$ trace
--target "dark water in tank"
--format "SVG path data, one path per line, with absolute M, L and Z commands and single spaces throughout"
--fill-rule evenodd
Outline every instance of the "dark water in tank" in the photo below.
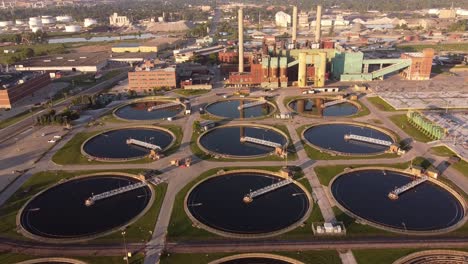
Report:
M 281 260 L 268 258 L 256 257 L 253 257 L 249 258 L 244 258 L 226 261 L 227 262 L 222 262 L 222 264 L 290 264 L 290 262 L 288 262 Z
M 240 142 L 241 127 L 222 127 L 220 128 L 216 128 L 200 138 L 200 144 L 207 149 L 218 153 L 236 156 L 247 156 L 267 154 L 275 150 L 271 147 L 248 143 L 244 143 Z M 270 129 L 255 127 L 243 127 L 245 136 L 271 141 L 276 143 L 285 144 L 287 140 L 284 136 Z
M 401 187 L 414 179 L 410 176 L 396 172 L 377 170 L 367 170 L 363 171 L 351 172 L 343 175 L 336 179 L 331 187 L 332 193 L 337 201 L 345 208 L 357 215 L 372 222 L 395 228 L 419 231 L 435 230 L 445 228 L 454 225 L 464 217 L 464 213 L 463 208 L 459 201 L 446 190 L 428 181 L 427 181 L 401 194 L 397 200 L 390 200 L 387 195 L 397 187 Z
M 327 107 L 323 110 L 323 116 L 349 116 L 358 113 L 358 108 L 354 105 L 350 103 L 344 103 L 338 104 Z M 305 99 L 304 105 L 304 109 L 300 110 L 298 108 L 297 100 L 291 102 L 289 105 L 295 112 L 306 114 L 310 114 L 319 115 L 318 110 L 315 106 L 314 100 L 310 99 Z
M 349 133 L 393 142 L 392 138 L 386 134 L 377 130 L 356 125 L 344 124 L 325 124 L 312 127 L 304 132 L 304 136 L 306 140 L 315 145 L 322 148 L 345 153 L 358 154 L 370 154 L 385 151 L 388 147 L 379 145 L 350 140 L 346 141 L 343 136 Z
M 203 182 L 194 189 L 189 195 L 187 202 L 187 206 L 194 217 L 201 222 L 213 228 L 227 232 L 243 234 L 260 234 L 280 230 L 289 226 L 295 223 L 301 219 L 307 211 L 310 205 L 304 191 L 295 184 L 291 184 L 258 197 L 254 198 L 253 202 L 247 204 L 243 202 L 243 197 L 251 190 L 253 191 L 272 184 L 281 180 L 281 178 L 269 175 L 256 173 L 237 173 L 212 178 Z
M 181 105 L 173 106 L 166 108 L 159 109 L 149 112 L 148 113 L 147 109 L 152 106 L 166 104 L 171 102 L 156 102 L 152 101 L 150 102 L 139 102 L 130 104 L 122 107 L 115 111 L 115 114 L 119 117 L 126 119 L 133 120 L 147 120 L 162 119 L 175 116 L 181 112 L 185 108 Z
M 253 100 L 228 100 L 229 101 L 223 101 L 214 103 L 208 106 L 206 109 L 209 113 L 219 116 L 229 118 L 240 118 L 240 110 L 238 110 L 238 106 L 239 106 L 241 101 L 242 101 L 246 104 L 253 102 Z M 267 103 L 264 104 L 243 109 L 244 118 L 248 118 L 259 117 L 264 116 L 269 114 L 273 111 L 273 107 Z
M 36 235 L 51 238 L 74 238 L 97 234 L 124 225 L 129 221 L 140 213 L 147 205 L 150 199 L 151 194 L 148 187 L 144 187 L 97 201 L 93 206 L 85 206 L 85 200 L 92 195 L 101 193 L 124 186 L 138 182 L 137 180 L 129 177 L 121 176 L 105 175 L 103 176 L 94 176 L 70 181 L 56 186 L 46 191 L 32 200 L 25 208 L 21 216 L 21 223 L 26 230 Z
M 149 149 L 127 144 L 126 141 L 128 138 L 132 138 L 157 145 L 164 149 L 172 142 L 172 136 L 166 132 L 161 130 L 146 128 L 129 128 L 127 129 L 122 129 L 105 132 L 96 136 L 88 141 L 84 146 L 84 151 L 90 155 L 95 157 L 120 159 L 141 157 L 149 154 Z

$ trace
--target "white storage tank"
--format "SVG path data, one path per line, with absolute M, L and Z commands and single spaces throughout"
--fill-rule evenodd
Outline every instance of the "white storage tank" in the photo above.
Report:
M 0 27 L 6 27 L 11 26 L 13 25 L 13 21 L 0 21 Z
M 89 27 L 93 25 L 96 25 L 97 24 L 97 20 L 95 19 L 89 18 L 85 18 L 84 23 L 84 27 Z
M 69 25 L 65 26 L 65 32 L 73 33 L 80 32 L 81 30 L 81 26 L 77 25 Z
M 16 25 L 23 25 L 27 24 L 27 21 L 25 20 L 20 19 L 16 19 L 15 22 Z
M 42 26 L 42 22 L 40 17 L 30 17 L 29 20 L 29 25 L 30 27 L 35 26 Z
M 63 16 L 57 16 L 56 19 L 57 22 L 66 23 L 70 22 L 72 21 L 72 17 L 67 15 Z
M 30 28 L 34 34 L 35 33 L 39 31 L 42 30 L 42 27 L 38 26 L 31 26 Z
M 54 17 L 48 16 L 42 16 L 41 19 L 42 24 L 53 24 L 57 21 L 56 20 Z

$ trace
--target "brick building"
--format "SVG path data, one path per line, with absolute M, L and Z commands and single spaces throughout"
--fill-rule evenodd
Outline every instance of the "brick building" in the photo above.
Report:
M 177 80 L 176 69 L 172 67 L 159 67 L 155 66 L 154 62 L 150 61 L 146 61 L 141 65 L 136 67 L 134 71 L 128 73 L 129 85 L 129 89 L 141 93 L 145 91 L 151 90 L 155 88 L 175 88 L 177 85 Z
M 45 86 L 51 83 L 49 74 L 45 73 L 22 73 L 20 78 L 12 77 L 16 80 L 9 80 L 7 84 L 3 77 L 1 81 L 2 86 L 0 88 L 0 108 L 12 108 L 13 105 L 20 100 L 36 92 Z M 5 75 L 0 76 L 4 77 Z
M 401 72 L 402 76 L 409 80 L 429 80 L 432 68 L 432 64 L 434 53 L 434 49 L 424 49 L 423 52 L 411 53 L 405 53 L 401 55 L 401 58 L 406 59 L 411 59 L 411 66 L 405 69 Z

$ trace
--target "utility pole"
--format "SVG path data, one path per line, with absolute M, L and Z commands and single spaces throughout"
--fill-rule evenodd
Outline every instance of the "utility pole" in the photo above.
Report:
M 126 234 L 125 230 L 120 234 L 122 234 L 124 243 L 124 248 L 125 252 L 124 259 L 125 259 L 127 264 L 129 264 L 128 256 L 128 252 L 126 243 L 125 234 Z

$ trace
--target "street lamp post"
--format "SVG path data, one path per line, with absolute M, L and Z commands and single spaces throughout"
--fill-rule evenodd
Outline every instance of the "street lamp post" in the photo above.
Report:
M 126 243 L 125 236 L 126 232 L 125 231 L 121 231 L 123 232 L 121 233 L 123 237 L 124 244 L 124 248 L 125 252 L 124 259 L 125 259 L 127 264 L 129 264 L 128 255 L 128 253 Z

